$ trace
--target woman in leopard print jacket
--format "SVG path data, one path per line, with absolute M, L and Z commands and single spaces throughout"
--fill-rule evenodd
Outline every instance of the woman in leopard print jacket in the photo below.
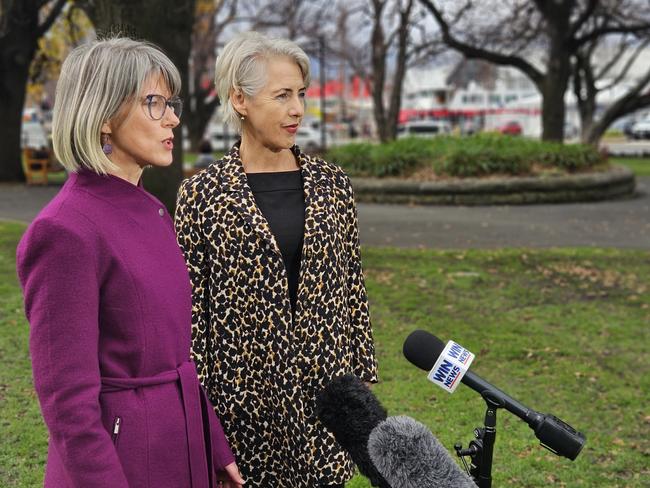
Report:
M 360 259 L 356 211 L 349 179 L 339 167 L 302 153 L 295 144 L 295 135 L 304 113 L 304 93 L 310 81 L 307 55 L 291 41 L 269 39 L 253 32 L 238 36 L 226 46 L 216 65 L 217 90 L 230 122 L 240 130 L 242 138 L 227 155 L 181 184 L 175 220 L 179 243 L 184 252 L 193 283 L 193 354 L 201 379 L 215 407 L 248 486 L 306 488 L 342 485 L 353 476 L 353 463 L 315 416 L 315 396 L 332 378 L 351 372 L 366 382 L 377 382 L 375 355 Z

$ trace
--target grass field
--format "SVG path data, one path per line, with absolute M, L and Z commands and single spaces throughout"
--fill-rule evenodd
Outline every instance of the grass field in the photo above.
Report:
M 611 158 L 610 161 L 614 163 L 623 165 L 628 167 L 634 172 L 636 176 L 650 176 L 650 158 Z
M 373 389 L 391 415 L 405 414 L 425 423 L 449 450 L 457 440 L 467 444 L 474 428 L 482 423 L 485 407 L 478 394 L 461 385 L 452 396 L 429 383 L 425 374 L 402 358 L 401 347 L 406 335 L 416 328 L 428 330 L 444 340 L 452 338 L 477 354 L 472 369 L 532 409 L 556 415 L 587 435 L 587 445 L 575 462 L 560 458 L 540 447 L 530 428 L 508 412 L 499 412 L 493 474 L 495 487 L 646 487 L 650 485 L 650 359 L 650 252 L 587 249 L 470 251 L 456 252 L 367 248 L 363 252 L 382 382 Z M 3 435 L 0 445 L 0 486 L 31 487 L 40 485 L 46 448 L 46 435 L 31 384 L 28 351 L 28 328 L 23 315 L 19 288 L 15 277 L 14 250 L 24 226 L 0 222 L 0 415 Z M 359 476 L 349 483 L 347 488 L 363 488 L 371 486 Z

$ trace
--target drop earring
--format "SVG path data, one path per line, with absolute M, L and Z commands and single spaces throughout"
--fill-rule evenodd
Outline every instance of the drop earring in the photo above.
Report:
M 106 156 L 112 153 L 112 145 L 110 144 L 110 140 L 108 135 L 102 135 L 102 150 Z

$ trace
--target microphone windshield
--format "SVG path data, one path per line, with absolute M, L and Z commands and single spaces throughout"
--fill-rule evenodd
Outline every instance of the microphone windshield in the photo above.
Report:
M 334 436 L 339 445 L 348 453 L 359 469 L 361 473 L 369 479 L 372 485 L 382 488 L 391 488 L 372 463 L 369 456 L 367 448 L 368 438 L 375 427 L 387 417 L 386 411 L 375 396 L 361 380 L 352 374 L 347 374 L 334 379 L 322 390 L 316 395 L 316 413 L 323 424 Z
M 371 434 L 368 443 L 368 450 L 373 463 L 388 482 L 392 488 L 477 488 L 469 476 L 462 471 L 447 451 L 429 430 L 426 426 L 409 417 L 402 416 L 388 418 L 377 426 Z
M 387 417 L 386 411 L 375 396 L 361 380 L 352 374 L 347 374 L 334 379 L 322 390 L 316 395 L 317 405 L 317 415 L 326 428 L 332 432 L 341 446 L 346 449 L 359 443 L 360 438 L 364 445 L 372 429 Z
M 445 348 L 445 344 L 440 339 L 426 331 L 420 330 L 415 330 L 406 339 L 403 346 L 403 353 L 407 360 L 419 368 L 426 371 L 430 371 Z

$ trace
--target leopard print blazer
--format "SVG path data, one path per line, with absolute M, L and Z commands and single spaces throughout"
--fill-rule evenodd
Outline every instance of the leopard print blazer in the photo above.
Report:
M 303 177 L 305 201 L 305 229 L 297 301 L 294 316 L 289 299 L 287 276 L 281 253 L 269 226 L 256 204 L 239 156 L 239 148 L 236 144 L 228 155 L 183 182 L 179 192 L 175 220 L 179 244 L 184 253 L 193 284 L 192 347 L 200 378 L 214 404 L 248 487 L 312 488 L 324 482 L 328 484 L 341 483 L 351 478 L 354 467 L 350 459 L 315 416 L 315 394 L 334 377 L 350 372 L 369 382 L 377 382 L 377 369 L 365 288 L 361 266 L 356 212 L 350 180 L 339 167 L 301 153 L 297 146 L 292 147 Z

